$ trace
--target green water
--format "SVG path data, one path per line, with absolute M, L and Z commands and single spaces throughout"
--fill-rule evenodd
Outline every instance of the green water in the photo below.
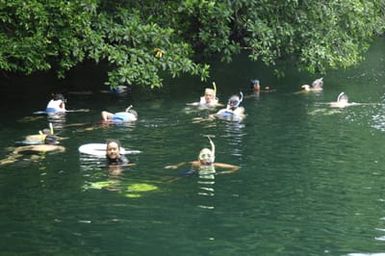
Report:
M 206 84 L 188 77 L 167 81 L 168 88 L 150 93 L 136 88 L 130 96 L 118 98 L 107 94 L 95 93 L 89 96 L 68 95 L 68 109 L 89 108 L 90 113 L 69 113 L 56 130 L 66 139 L 61 142 L 67 148 L 65 153 L 49 154 L 36 161 L 29 160 L 30 154 L 15 164 L 2 166 L 0 170 L 0 255 L 210 255 L 214 256 L 251 255 L 367 255 L 373 253 L 385 253 L 385 116 L 385 99 L 384 40 L 380 40 L 373 45 L 364 63 L 349 70 L 329 73 L 325 78 L 325 90 L 319 94 L 295 94 L 301 84 L 310 82 L 317 77 L 299 73 L 288 67 L 286 79 L 274 79 L 270 70 L 248 62 L 246 56 L 242 56 L 229 65 L 213 64 L 213 77 L 218 85 L 220 102 L 225 102 L 230 95 L 242 90 L 247 94 L 249 79 L 259 78 L 263 84 L 273 85 L 277 92 L 248 97 L 243 102 L 248 117 L 241 123 L 231 123 L 219 120 L 194 123 L 193 118 L 207 116 L 207 111 L 185 110 L 185 103 L 197 101 Z M 36 76 L 2 81 L 2 94 L 0 132 L 0 154 L 3 159 L 14 142 L 47 126 L 47 117 L 32 116 L 32 112 L 44 108 L 49 96 L 46 90 L 56 81 L 52 78 Z M 77 149 L 82 143 L 103 142 L 109 138 L 119 138 L 125 148 L 143 151 L 129 157 L 137 165 L 125 169 L 121 175 L 113 175 L 97 160 L 90 161 L 79 156 Z M 200 148 L 209 147 L 206 134 L 212 134 L 217 148 L 216 161 L 240 165 L 240 171 L 229 175 L 218 175 L 213 179 L 201 179 L 197 176 L 185 177 L 178 174 L 187 168 L 168 170 L 164 166 L 184 161 L 196 160 Z M 101 110 L 120 111 L 132 103 L 139 114 L 139 121 L 129 126 L 102 126 L 98 123 Z M 79 71 L 64 81 L 56 82 L 55 86 L 78 84 L 102 83 L 96 71 Z M 322 103 L 334 101 L 340 91 L 345 91 L 353 102 L 375 103 L 334 110 Z M 81 127 L 67 126 L 76 123 L 86 123 Z M 16 85 L 23 85 L 23 89 L 16 89 Z

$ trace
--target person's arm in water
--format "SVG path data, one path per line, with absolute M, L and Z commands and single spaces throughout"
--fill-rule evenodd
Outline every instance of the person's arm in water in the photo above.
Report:
M 103 121 L 107 121 L 111 119 L 112 119 L 112 118 L 114 114 L 107 111 L 103 111 L 101 112 L 101 116 L 103 120 Z
M 214 165 L 214 167 L 227 170 L 228 171 L 220 172 L 221 173 L 230 173 L 238 171 L 240 168 L 239 166 L 223 163 L 219 163 L 215 162 Z
M 188 162 L 181 162 L 177 164 L 172 165 L 168 165 L 163 168 L 167 169 L 174 169 L 174 170 L 186 165 L 191 165 L 193 167 L 199 167 L 199 161 L 192 161 Z

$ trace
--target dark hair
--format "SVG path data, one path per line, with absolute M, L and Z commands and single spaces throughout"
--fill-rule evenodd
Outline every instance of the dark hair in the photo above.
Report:
M 108 139 L 106 142 L 106 144 L 107 148 L 109 144 L 112 143 L 116 143 L 117 144 L 119 149 L 120 149 L 121 145 L 120 141 L 118 140 L 112 139 Z
M 252 90 L 254 87 L 254 85 L 256 85 L 260 86 L 259 81 L 258 79 L 254 79 L 250 81 L 250 86 Z
M 257 79 L 252 80 L 250 81 L 252 86 L 255 84 L 259 84 L 261 82 Z
M 54 93 L 53 92 L 52 97 L 54 100 L 59 100 L 66 101 L 64 96 L 62 95 L 64 94 L 58 93 Z
M 47 144 L 51 145 L 58 144 L 57 139 L 57 137 L 52 135 L 47 135 L 44 140 L 44 143 Z

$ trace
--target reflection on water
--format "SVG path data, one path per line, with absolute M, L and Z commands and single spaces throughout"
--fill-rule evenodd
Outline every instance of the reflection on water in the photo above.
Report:
M 59 131 L 64 129 L 66 122 L 66 114 L 64 113 L 52 113 L 54 114 L 49 114 L 47 115 L 48 123 L 52 123 L 54 130 Z
M 226 139 L 230 148 L 231 152 L 230 150 L 231 155 L 238 156 L 242 156 L 243 152 L 242 146 L 243 142 L 243 137 L 247 135 L 244 131 L 245 125 L 244 123 L 232 122 L 226 122 L 222 124 L 223 126 L 223 133 L 219 136 Z
M 378 105 L 375 112 L 372 116 L 372 120 L 373 122 L 372 127 L 379 130 L 384 131 L 385 131 L 385 95 L 383 95 L 381 100 L 381 104 Z
M 216 172 L 214 167 L 213 166 L 210 166 L 206 167 L 201 167 L 199 171 L 198 172 L 198 193 L 196 193 L 200 196 L 198 204 L 198 207 L 206 209 L 213 209 L 215 208 L 214 201 L 215 191 L 214 187 L 215 183 L 215 174 Z

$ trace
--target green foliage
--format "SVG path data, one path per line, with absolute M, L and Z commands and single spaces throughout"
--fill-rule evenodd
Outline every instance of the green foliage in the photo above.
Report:
M 169 75 L 175 77 L 183 73 L 197 75 L 203 80 L 209 76 L 209 66 L 198 61 L 211 58 L 219 58 L 223 61 L 231 61 L 232 57 L 243 49 L 248 51 L 252 60 L 262 60 L 265 64 L 279 67 L 276 62 L 295 56 L 299 68 L 312 72 L 323 72 L 331 68 L 348 67 L 359 62 L 373 39 L 384 31 L 384 15 L 385 5 L 383 0 L 310 1 L 289 0 L 285 1 L 257 0 L 218 1 L 208 0 L 157 1 L 153 0 L 132 1 L 128 0 L 11 0 L 0 0 L 0 70 L 25 73 L 55 69 L 60 77 L 80 62 L 87 60 L 107 62 L 111 68 L 106 83 L 113 87 L 124 84 L 158 87 L 162 86 L 162 76 Z

